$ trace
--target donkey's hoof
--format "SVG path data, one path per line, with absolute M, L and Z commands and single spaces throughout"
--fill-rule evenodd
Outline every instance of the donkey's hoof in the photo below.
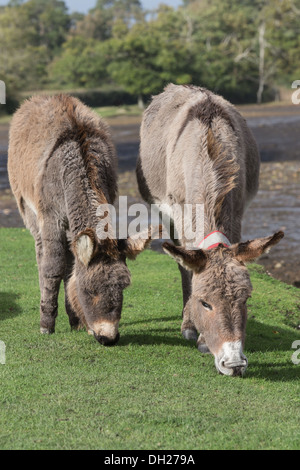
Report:
M 197 343 L 197 348 L 199 351 L 200 352 L 204 354 L 210 353 L 210 351 L 208 347 L 207 347 L 205 343 Z
M 54 333 L 54 329 L 50 329 L 42 327 L 40 329 L 40 333 L 44 335 L 49 335 Z
M 196 330 L 192 329 L 186 329 L 182 331 L 182 334 L 183 336 L 186 340 L 197 341 L 198 337 Z

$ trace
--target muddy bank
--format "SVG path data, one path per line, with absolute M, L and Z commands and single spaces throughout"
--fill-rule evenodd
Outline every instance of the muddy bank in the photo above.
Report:
M 260 263 L 276 278 L 300 288 L 300 144 L 299 140 L 300 118 L 300 106 L 247 106 L 240 109 L 252 130 L 258 143 L 262 161 L 260 179 L 260 188 L 257 196 L 245 215 L 243 227 L 243 240 L 271 234 L 278 230 L 285 230 L 285 238 L 267 255 L 260 259 Z M 141 201 L 135 177 L 135 167 L 139 146 L 139 132 L 140 118 L 136 117 L 125 118 L 125 116 L 107 120 L 111 127 L 114 141 L 117 147 L 119 163 L 119 194 L 129 196 L 129 203 Z M 0 227 L 23 227 L 22 223 L 9 187 L 6 167 L 7 163 L 8 125 L 0 125 Z M 160 249 L 160 243 L 154 243 L 154 249 Z

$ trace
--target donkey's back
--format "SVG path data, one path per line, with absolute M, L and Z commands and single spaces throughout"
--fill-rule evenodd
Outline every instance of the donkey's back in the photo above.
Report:
M 137 166 L 137 175 L 140 192 L 147 202 L 165 204 L 171 206 L 175 203 L 181 204 L 206 203 L 210 199 L 212 204 L 218 204 L 217 195 L 231 192 L 232 206 L 237 218 L 241 218 L 245 209 L 257 192 L 259 172 L 259 155 L 256 143 L 244 119 L 232 104 L 221 97 L 203 88 L 192 86 L 178 86 L 171 84 L 166 87 L 164 92 L 154 98 L 145 112 L 141 128 L 141 140 L 140 153 Z M 238 241 L 238 235 L 233 233 L 233 241 Z
M 25 102 L 13 117 L 10 130 L 8 167 L 10 184 L 15 196 L 21 213 L 27 225 L 26 216 L 26 206 L 38 216 L 42 204 L 48 210 L 56 204 L 61 208 L 64 204 L 65 196 L 64 192 L 70 181 L 64 181 L 64 173 L 68 172 L 68 168 L 74 168 L 77 178 L 87 179 L 88 173 L 94 165 L 98 167 L 98 173 L 96 177 L 109 202 L 114 200 L 116 193 L 116 158 L 108 129 L 105 123 L 94 113 L 76 98 L 66 95 L 57 95 L 52 97 L 36 96 Z M 86 152 L 85 146 L 92 150 L 97 156 L 91 166 L 87 158 L 76 158 L 79 152 L 83 157 L 88 153 L 90 158 L 91 152 Z

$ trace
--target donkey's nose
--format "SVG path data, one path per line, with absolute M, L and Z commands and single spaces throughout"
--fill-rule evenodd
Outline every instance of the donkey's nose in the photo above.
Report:
M 233 368 L 233 374 L 231 375 L 236 376 L 242 376 L 245 371 L 245 367 L 243 366 L 238 366 Z
M 248 362 L 245 356 L 244 356 L 243 360 L 242 358 L 238 361 L 221 361 L 221 364 L 222 368 L 229 370 L 233 373 L 230 374 L 233 376 L 242 376 L 245 371 L 247 367 L 248 363 Z
M 246 357 L 244 357 L 237 361 L 222 361 L 222 366 L 228 368 L 242 367 L 246 367 L 248 363 Z
M 115 338 L 109 338 L 106 336 L 100 335 L 96 335 L 94 332 L 94 336 L 97 341 L 101 344 L 105 346 L 113 346 L 117 344 L 120 338 L 120 334 L 118 332 Z
M 96 340 L 101 344 L 105 346 L 112 346 L 116 344 L 119 340 L 120 336 L 118 330 L 119 321 L 109 321 L 101 319 L 94 322 L 90 327 Z
M 241 375 L 245 372 L 248 364 L 248 361 L 242 350 L 242 343 L 239 339 L 239 341 L 229 342 L 225 342 L 223 345 L 219 355 L 215 357 L 215 363 L 217 368 L 221 374 L 232 376 Z

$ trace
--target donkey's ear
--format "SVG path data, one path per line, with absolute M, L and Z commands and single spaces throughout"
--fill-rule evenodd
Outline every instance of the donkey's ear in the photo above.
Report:
M 156 227 L 150 226 L 145 230 L 140 233 L 121 241 L 118 242 L 119 246 L 119 250 L 128 257 L 128 259 L 134 260 L 140 253 L 150 245 L 153 239 L 159 239 L 162 233 L 162 226 L 160 225 Z
M 168 242 L 164 242 L 162 246 L 164 251 L 174 259 L 178 263 L 186 269 L 198 272 L 202 271 L 204 269 L 207 262 L 208 258 L 205 252 L 201 249 L 197 250 L 187 250 L 182 247 L 175 246 L 175 245 Z
M 245 262 L 245 263 L 253 261 L 260 257 L 263 254 L 267 252 L 275 245 L 284 237 L 284 234 L 281 230 L 272 236 L 248 241 L 236 244 L 232 246 L 232 250 L 236 259 L 241 262 Z
M 73 252 L 76 258 L 80 261 L 86 266 L 88 266 L 96 251 L 97 244 L 95 230 L 88 228 L 77 235 L 72 245 Z

